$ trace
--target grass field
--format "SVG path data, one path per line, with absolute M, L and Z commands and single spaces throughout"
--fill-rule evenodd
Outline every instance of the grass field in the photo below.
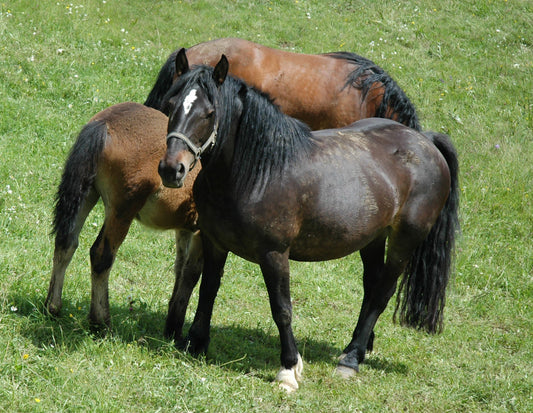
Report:
M 373 1 L 187 1 L 17 0 L 0 4 L 0 412 L 234 411 L 369 412 L 395 411 L 533 412 L 533 241 L 533 5 L 529 0 Z M 143 102 L 168 54 L 177 48 L 224 36 L 241 37 L 290 51 L 313 53 L 344 50 L 367 56 L 390 73 L 417 106 L 423 128 L 450 133 L 460 154 L 462 235 L 458 243 L 455 275 L 449 289 L 443 334 L 434 337 L 392 324 L 392 305 L 381 317 L 376 328 L 375 349 L 354 380 L 345 381 L 333 375 L 336 359 L 351 337 L 362 296 L 362 269 L 358 255 L 323 263 L 292 263 L 294 329 L 305 363 L 304 380 L 298 393 L 288 396 L 271 384 L 279 366 L 279 342 L 259 268 L 236 257 L 230 257 L 213 317 L 212 340 L 207 359 L 196 360 L 176 350 L 161 334 L 173 282 L 174 234 L 153 232 L 135 224 L 121 249 L 111 275 L 110 294 L 113 330 L 104 338 L 92 336 L 87 320 L 90 295 L 89 249 L 101 226 L 102 207 L 90 215 L 66 279 L 62 317 L 52 320 L 42 312 L 51 270 L 53 240 L 50 234 L 53 200 L 64 162 L 77 133 L 92 115 L 112 104 L 129 100 Z

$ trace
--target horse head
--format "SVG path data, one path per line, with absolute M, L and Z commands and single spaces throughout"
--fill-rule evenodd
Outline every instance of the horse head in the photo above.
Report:
M 181 76 L 168 93 L 165 99 L 169 115 L 169 119 L 167 131 L 167 150 L 159 165 L 158 170 L 165 186 L 178 188 L 182 186 L 187 173 L 193 168 L 204 153 L 209 151 L 215 144 L 219 125 L 216 110 L 216 97 L 202 81 L 195 77 L 187 76 L 190 71 L 185 49 L 181 49 L 176 56 L 176 72 Z M 211 81 L 217 91 L 225 80 L 228 72 L 228 60 L 223 54 L 220 60 L 212 72 Z

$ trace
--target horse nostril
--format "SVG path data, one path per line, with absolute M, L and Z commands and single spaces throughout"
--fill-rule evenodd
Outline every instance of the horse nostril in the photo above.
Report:
M 166 165 L 163 159 L 159 163 L 158 168 L 158 172 L 161 177 L 164 178 L 166 169 Z
M 186 171 L 185 165 L 183 163 L 179 163 L 177 166 L 176 171 L 176 176 L 177 176 L 181 177 L 185 175 Z

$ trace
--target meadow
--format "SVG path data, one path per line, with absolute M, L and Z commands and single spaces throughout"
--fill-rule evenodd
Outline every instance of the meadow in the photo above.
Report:
M 533 5 L 529 0 L 363 1 L 274 0 L 270 1 L 212 0 L 187 1 L 49 0 L 14 0 L 0 5 L 0 412 L 132 411 L 225 412 L 323 412 L 533 412 L 533 81 Z M 174 233 L 157 232 L 134 224 L 119 252 L 110 279 L 112 330 L 104 336 L 93 333 L 87 320 L 90 298 L 89 248 L 97 236 L 104 215 L 100 204 L 88 218 L 66 277 L 62 315 L 54 320 L 42 312 L 52 267 L 53 239 L 50 234 L 54 197 L 68 151 L 82 126 L 97 112 L 122 101 L 144 102 L 166 57 L 177 48 L 227 36 L 241 37 L 270 46 L 297 52 L 316 53 L 342 50 L 360 53 L 388 71 L 416 105 L 423 128 L 449 133 L 458 149 L 461 168 L 461 235 L 458 241 L 454 275 L 448 291 L 444 331 L 436 337 L 392 323 L 393 303 L 377 322 L 375 346 L 357 377 L 347 381 L 333 375 L 336 359 L 351 337 L 362 298 L 362 268 L 358 254 L 325 263 L 291 263 L 294 330 L 305 365 L 303 382 L 296 394 L 288 395 L 271 384 L 279 366 L 279 341 L 259 267 L 231 255 L 215 307 L 209 353 L 198 360 L 175 349 L 162 333 L 173 282 Z M 190 326 L 198 294 L 195 290 L 185 326 Z

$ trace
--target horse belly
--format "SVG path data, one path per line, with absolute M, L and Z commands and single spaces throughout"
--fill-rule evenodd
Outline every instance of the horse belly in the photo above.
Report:
M 315 189 L 315 195 L 304 204 L 302 224 L 296 236 L 291 244 L 291 259 L 305 261 L 319 261 L 339 258 L 350 254 L 364 247 L 379 235 L 388 229 L 392 223 L 398 207 L 397 193 L 387 180 L 379 173 L 373 173 L 370 168 L 355 168 L 347 163 L 340 173 L 335 174 L 323 175 L 319 189 Z
M 323 261 L 340 258 L 348 255 L 363 248 L 379 235 L 388 229 L 389 222 L 388 218 L 389 214 L 385 214 L 380 216 L 364 218 L 362 217 L 345 216 L 333 222 L 328 219 L 327 221 L 320 220 L 305 223 L 299 234 L 292 242 L 290 248 L 290 259 L 298 261 Z

